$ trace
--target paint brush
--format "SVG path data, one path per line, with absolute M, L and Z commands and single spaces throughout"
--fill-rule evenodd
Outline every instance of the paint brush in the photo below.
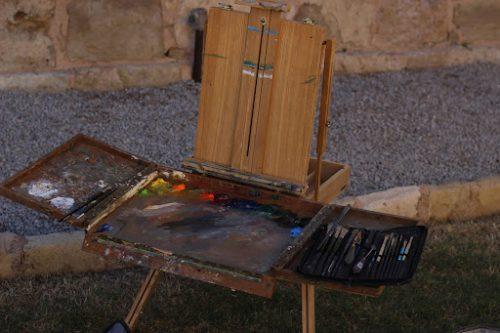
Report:
M 335 262 L 338 258 L 337 253 L 341 246 L 343 240 L 349 231 L 349 230 L 343 227 L 341 227 L 341 229 L 340 234 L 331 250 L 323 268 L 322 272 L 321 272 L 324 277 L 327 274 L 328 270 Z
M 389 272 L 390 270 L 392 261 L 394 257 L 397 257 L 398 243 L 398 236 L 392 233 L 391 234 L 391 240 L 389 244 L 389 247 L 383 268 L 382 275 L 383 278 L 385 278 Z
M 414 237 L 412 235 L 409 240 L 408 242 L 407 240 L 406 246 L 404 249 L 400 262 L 400 266 L 397 273 L 399 277 L 401 277 L 405 271 L 406 267 L 407 269 L 407 265 L 405 262 L 408 256 L 410 248 L 411 248 Z
M 379 273 L 381 267 L 383 255 L 385 254 L 385 251 L 389 237 L 389 235 L 385 235 L 383 241 L 382 245 L 379 251 L 376 261 L 376 266 L 374 269 L 374 274 L 376 277 Z
M 63 217 L 59 222 L 64 222 L 73 215 L 78 214 L 76 219 L 80 219 L 86 213 L 95 206 L 99 202 L 114 191 L 115 189 L 107 187 L 102 191 L 98 192 L 92 196 L 82 204 L 78 206 Z
M 334 235 L 330 239 L 330 240 L 327 245 L 325 251 L 323 251 L 323 256 L 322 254 L 323 259 L 318 261 L 318 264 L 316 268 L 315 266 L 315 273 L 318 269 L 318 266 L 321 271 L 322 271 L 325 264 L 325 262 L 330 256 L 330 252 L 334 246 L 337 242 L 341 232 L 341 227 L 336 227 Z
M 352 264 L 356 258 L 357 250 L 361 243 L 362 235 L 362 231 L 356 231 L 356 235 L 354 238 L 354 240 L 351 245 L 350 245 L 346 255 L 344 258 L 344 262 L 348 265 Z
M 336 274 L 340 266 L 341 261 L 342 263 L 342 258 L 344 258 L 346 254 L 349 249 L 349 247 L 352 243 L 357 234 L 356 230 L 352 230 L 354 231 L 350 231 L 350 233 L 343 245 L 344 245 L 341 252 L 338 257 L 338 260 L 335 261 L 329 266 L 328 271 L 330 277 L 334 277 Z
M 350 205 L 346 205 L 341 212 L 331 223 L 327 225 L 327 230 L 323 239 L 319 245 L 318 244 L 317 250 L 322 250 L 334 232 L 337 227 L 341 225 L 340 224 L 343 220 L 349 211 L 350 211 L 351 207 Z

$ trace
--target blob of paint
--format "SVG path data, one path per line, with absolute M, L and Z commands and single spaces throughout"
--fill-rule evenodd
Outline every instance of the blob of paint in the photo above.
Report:
M 58 193 L 58 191 L 51 182 L 45 180 L 41 180 L 31 184 L 28 190 L 28 193 L 33 196 L 38 197 L 45 199 L 48 199 L 52 197 L 56 194 Z
M 150 191 L 147 189 L 143 189 L 137 194 L 141 197 L 146 197 L 150 195 Z
M 184 180 L 186 177 L 186 175 L 182 172 L 174 170 L 172 173 L 172 177 L 175 179 Z
M 106 223 L 106 224 L 101 225 L 97 231 L 98 233 L 110 231 L 112 230 L 112 226 Z
M 75 202 L 73 198 L 69 197 L 56 197 L 52 199 L 51 198 L 50 203 L 53 207 L 54 206 L 59 209 L 64 210 L 68 210 L 73 206 Z
M 300 227 L 295 227 L 290 230 L 290 237 L 295 238 L 297 238 L 301 233 L 303 229 Z
M 176 184 L 172 186 L 172 192 L 180 192 L 186 189 L 186 185 L 182 183 L 180 184 Z
M 215 199 L 215 195 L 212 193 L 201 193 L 200 196 L 201 199 L 205 201 L 214 201 Z

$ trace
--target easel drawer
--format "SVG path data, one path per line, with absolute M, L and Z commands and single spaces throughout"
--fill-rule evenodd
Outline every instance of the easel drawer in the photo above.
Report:
M 350 165 L 323 160 L 321 170 L 321 180 L 318 201 L 322 203 L 331 203 L 331 201 L 341 193 L 346 190 L 349 182 L 350 170 Z M 308 189 L 305 196 L 307 199 L 314 200 L 315 190 L 315 185 L 314 185 L 317 160 L 316 158 L 311 158 L 309 164 L 309 168 L 307 180 L 308 184 Z

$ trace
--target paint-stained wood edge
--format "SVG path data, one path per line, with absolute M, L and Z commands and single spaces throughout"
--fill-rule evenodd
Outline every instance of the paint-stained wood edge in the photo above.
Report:
M 109 241 L 100 241 L 98 235 L 87 233 L 83 246 L 83 250 L 92 253 L 96 253 L 105 258 L 119 260 L 126 258 L 127 262 L 172 274 L 204 282 L 221 286 L 259 296 L 269 298 L 273 295 L 276 283 L 276 279 L 269 275 L 262 275 L 256 276 L 247 274 L 239 271 L 202 262 L 198 262 L 193 259 L 185 257 L 179 257 L 170 253 L 160 252 L 152 248 L 144 250 L 125 244 Z
M 159 172 L 155 170 L 145 175 L 140 177 L 140 180 L 135 183 L 132 187 L 126 185 L 118 194 L 109 200 L 112 202 L 102 202 L 97 209 L 94 217 L 90 220 L 86 229 L 87 232 L 92 232 L 100 221 L 101 221 L 116 209 L 125 203 L 129 199 L 133 197 L 137 192 L 152 181 L 159 176 Z M 101 210 L 98 208 L 105 207 Z
M 206 161 L 202 161 L 195 158 L 188 158 L 183 161 L 182 165 L 186 170 L 201 174 L 215 177 L 248 185 L 256 186 L 267 189 L 299 196 L 306 194 L 307 186 L 263 175 L 246 172 L 224 165 Z
M 294 243 L 286 248 L 275 262 L 272 268 L 272 271 L 278 271 L 285 268 L 298 253 L 303 250 L 304 246 L 309 240 L 319 227 L 326 222 L 329 218 L 333 216 L 334 212 L 333 206 L 328 205 L 324 205 L 321 209 L 310 221 L 302 231 L 300 235 L 294 242 Z

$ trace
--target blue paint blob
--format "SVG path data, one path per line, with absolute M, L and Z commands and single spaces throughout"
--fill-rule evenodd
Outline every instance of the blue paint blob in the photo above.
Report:
M 290 237 L 295 238 L 297 238 L 301 233 L 303 229 L 300 227 L 295 227 L 291 229 L 290 233 Z
M 108 224 L 104 224 L 96 231 L 100 233 L 101 232 L 105 232 L 110 231 L 112 230 L 112 226 Z

